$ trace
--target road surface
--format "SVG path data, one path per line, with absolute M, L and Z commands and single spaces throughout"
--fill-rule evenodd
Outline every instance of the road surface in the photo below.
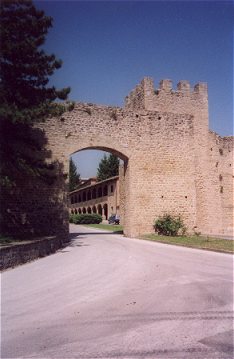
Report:
M 195 358 L 210 359 L 233 358 L 232 267 L 232 255 L 198 250 L 133 239 L 128 239 L 121 236 L 83 227 L 72 225 L 73 241 L 69 246 L 48 257 L 2 272 L 2 358 L 80 358 L 116 358 L 120 359 L 149 358 Z

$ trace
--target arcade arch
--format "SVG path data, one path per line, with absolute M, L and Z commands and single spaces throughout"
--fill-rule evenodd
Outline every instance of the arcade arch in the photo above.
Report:
M 98 214 L 102 216 L 102 206 L 99 204 L 97 208 Z
M 108 218 L 108 205 L 105 203 L 103 207 L 104 214 L 106 221 Z

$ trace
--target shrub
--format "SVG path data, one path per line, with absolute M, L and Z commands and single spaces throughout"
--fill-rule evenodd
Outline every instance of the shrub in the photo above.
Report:
M 103 221 L 101 215 L 97 214 L 75 214 L 71 216 L 73 217 L 72 220 L 72 221 L 74 221 L 69 223 L 80 224 L 98 224 Z
M 179 231 L 184 235 L 186 230 L 183 221 L 180 217 L 174 217 L 168 214 L 165 214 L 165 215 L 159 218 L 155 221 L 154 227 L 156 232 L 158 232 L 159 235 L 174 236 L 178 235 Z

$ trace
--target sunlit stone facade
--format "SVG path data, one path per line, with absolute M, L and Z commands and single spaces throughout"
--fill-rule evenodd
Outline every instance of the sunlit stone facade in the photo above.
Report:
M 69 197 L 70 209 L 70 213 L 97 213 L 102 216 L 103 220 L 107 220 L 111 214 L 119 214 L 119 177 L 115 176 L 106 180 L 98 182 L 97 183 L 96 178 L 91 178 L 85 181 L 74 191 L 70 192 Z
M 166 213 L 183 218 L 189 234 L 200 233 L 207 235 L 233 235 L 233 144 L 234 138 L 230 136 L 222 137 L 209 130 L 208 95 L 207 84 L 201 82 L 193 86 L 187 81 L 180 81 L 176 87 L 167 79 L 160 81 L 159 86 L 155 87 L 152 78 L 144 78 L 127 96 L 124 107 L 103 106 L 90 103 L 77 103 L 71 112 L 64 113 L 61 118 L 51 118 L 47 121 L 38 125 L 44 132 L 47 138 L 47 148 L 52 158 L 61 168 L 64 174 L 58 179 L 68 181 L 69 165 L 69 156 L 79 151 L 90 149 L 107 151 L 119 157 L 124 164 L 120 177 L 120 214 L 126 236 L 133 237 L 154 232 L 154 220 Z M 23 217 L 23 221 L 35 229 L 43 223 L 46 228 L 50 226 L 56 233 L 61 231 L 61 226 L 68 231 L 68 208 L 67 193 L 68 183 L 56 183 L 48 188 L 40 187 L 40 192 L 33 187 L 32 193 L 25 206 L 30 209 Z M 107 217 L 116 207 L 108 203 L 110 196 L 103 196 L 71 204 L 73 209 L 91 211 L 93 206 L 102 205 L 102 215 L 107 205 Z M 40 202 L 45 195 L 44 207 L 31 197 L 40 195 Z M 12 205 L 12 215 L 17 216 L 18 207 Z M 49 203 L 47 196 L 53 197 Z

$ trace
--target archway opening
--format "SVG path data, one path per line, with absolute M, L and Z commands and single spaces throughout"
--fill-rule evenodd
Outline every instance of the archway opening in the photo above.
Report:
M 92 213 L 102 215 L 103 223 L 108 226 L 108 218 L 112 215 L 117 215 L 120 219 L 120 226 L 124 225 L 125 205 L 125 191 L 124 187 L 125 183 L 125 175 L 128 163 L 128 159 L 127 156 L 113 149 L 102 147 L 96 147 L 92 148 L 83 148 L 73 153 L 70 158 L 74 162 L 77 169 L 79 180 L 76 187 L 70 193 L 69 209 L 74 211 L 74 207 L 75 203 L 80 203 L 81 209 L 81 213 L 92 214 Z M 96 160 L 89 159 L 90 152 L 95 152 Z M 111 172 L 112 167 L 117 164 L 117 172 Z M 92 169 L 89 165 L 93 162 Z M 83 159 L 80 158 L 82 154 Z M 106 177 L 106 171 L 108 174 Z
M 98 214 L 102 216 L 102 206 L 99 204 L 97 208 Z
M 104 215 L 104 216 L 107 221 L 108 217 L 108 205 L 105 203 L 103 207 Z

